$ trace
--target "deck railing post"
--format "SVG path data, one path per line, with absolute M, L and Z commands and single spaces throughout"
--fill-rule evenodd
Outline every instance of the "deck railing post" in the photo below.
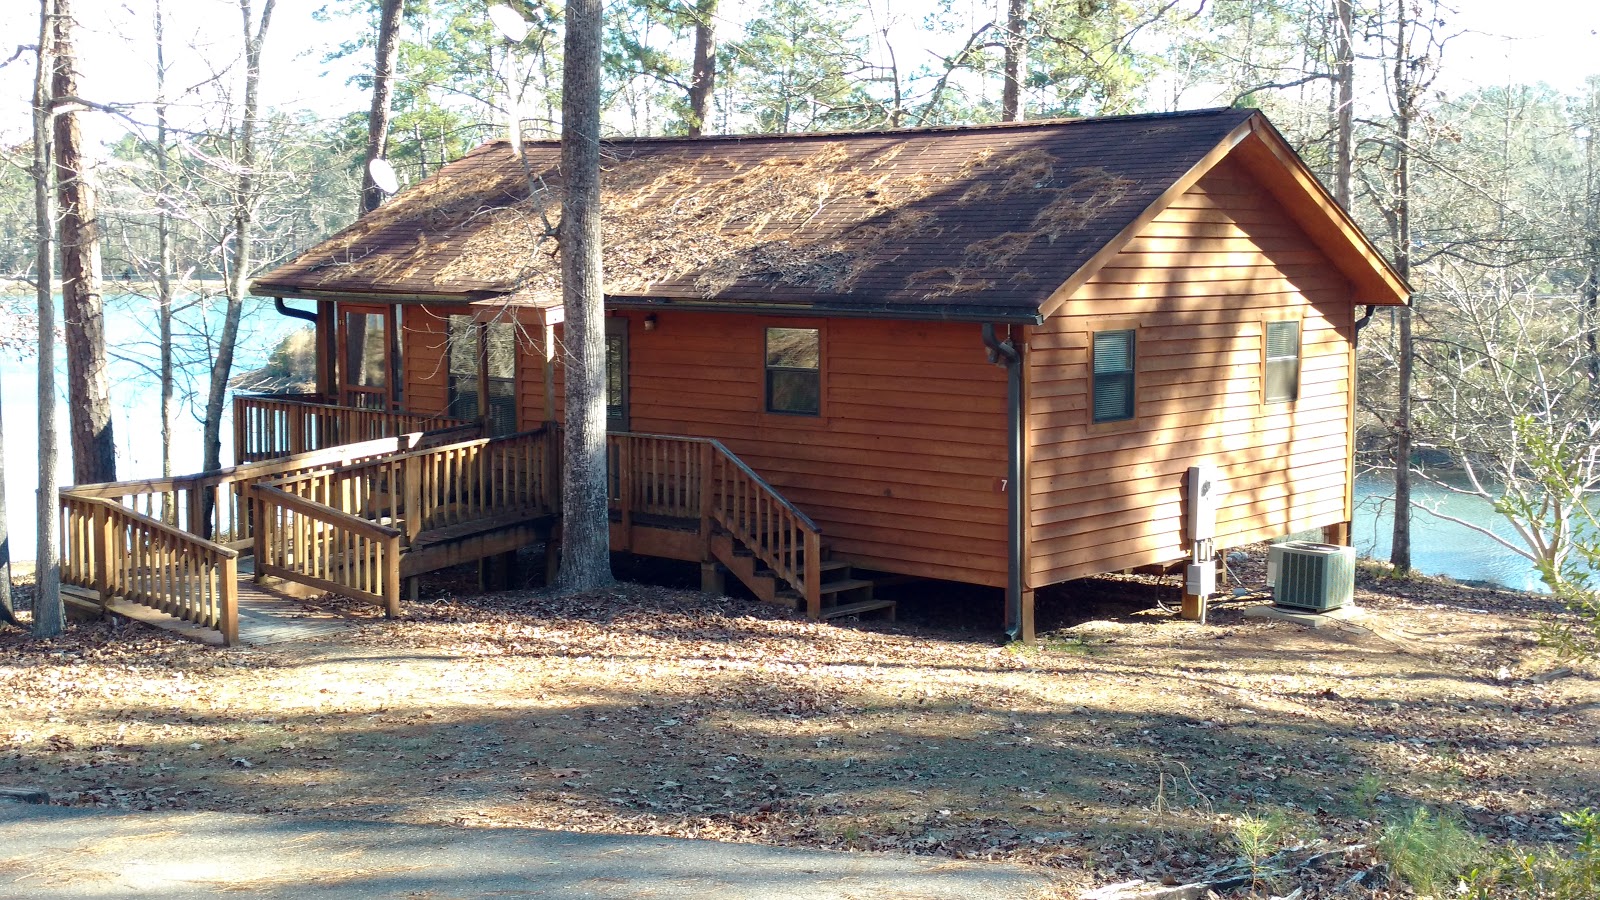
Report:
M 821 581 L 820 536 L 817 532 L 807 529 L 805 533 L 804 548 L 804 570 L 803 583 L 807 617 L 812 620 L 821 620 Z
M 712 528 L 713 484 L 711 474 L 713 462 L 713 445 L 707 441 L 699 444 L 699 471 L 698 475 L 701 543 L 704 561 L 709 561 L 711 557 L 710 545 Z
M 403 492 L 402 507 L 395 513 L 402 519 L 407 545 L 413 542 L 421 530 L 422 522 L 421 481 L 422 457 L 413 456 L 404 459 L 401 477 L 403 481 Z
M 222 560 L 220 576 L 219 597 L 221 608 L 219 612 L 219 627 L 222 633 L 225 645 L 230 647 L 238 645 L 238 564 L 236 555 L 225 555 Z
M 305 426 L 306 410 L 291 407 L 288 411 L 288 451 L 290 455 L 297 454 L 309 449 L 305 444 Z
M 252 511 L 253 527 L 253 550 L 255 565 L 255 580 L 259 582 L 262 578 L 262 566 L 267 563 L 276 564 L 276 560 L 269 559 L 269 550 L 273 521 L 266 507 L 266 503 L 252 487 L 247 493 L 248 502 Z
M 384 549 L 386 567 L 384 573 L 383 593 L 385 600 L 385 609 L 387 617 L 394 618 L 400 616 L 400 602 L 401 584 L 400 573 L 401 555 L 400 536 L 396 535 L 385 539 L 381 545 Z
M 112 527 L 108 514 L 107 502 L 103 501 L 95 501 L 94 505 L 91 555 L 94 587 L 99 594 L 99 600 L 103 609 L 110 601 L 111 583 L 110 573 L 112 540 L 110 531 Z
M 631 550 L 633 507 L 633 476 L 634 442 L 627 437 L 618 435 L 618 477 L 619 509 L 622 537 L 621 546 L 616 548 L 625 551 Z
M 236 396 L 234 400 L 233 416 L 234 446 L 235 464 L 241 464 L 247 460 L 249 446 L 248 439 L 247 417 L 249 413 L 250 405 L 249 398 Z

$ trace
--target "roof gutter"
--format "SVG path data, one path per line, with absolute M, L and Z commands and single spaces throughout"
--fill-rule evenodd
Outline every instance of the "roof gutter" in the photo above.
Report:
M 676 301 L 667 299 L 606 296 L 605 304 L 610 309 L 672 310 L 681 311 L 876 319 L 887 320 L 940 321 L 1019 325 L 1041 325 L 1045 317 L 1034 308 L 896 305 L 875 307 L 826 303 L 798 303 L 730 301 Z
M 1023 458 L 1022 371 L 1020 355 L 1012 340 L 998 341 L 993 323 L 983 323 L 982 338 L 990 363 L 1003 366 L 1007 372 L 1007 387 L 1008 462 L 1006 482 L 1008 535 L 1007 549 L 1006 626 L 1007 641 L 1022 639 L 1022 582 L 1025 530 L 1023 516 L 1022 492 L 1024 488 Z
M 274 306 L 277 312 L 283 316 L 297 318 L 314 323 L 318 322 L 318 315 L 314 312 L 287 307 L 283 297 L 274 297 Z

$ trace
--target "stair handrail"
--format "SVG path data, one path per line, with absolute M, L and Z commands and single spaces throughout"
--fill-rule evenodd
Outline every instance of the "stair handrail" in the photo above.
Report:
M 820 527 L 803 511 L 798 508 L 786 497 L 769 483 L 743 460 L 727 448 L 719 439 L 704 439 L 762 489 L 779 502 L 785 509 L 799 520 L 808 530 L 821 533 Z
M 381 604 L 390 617 L 399 615 L 401 541 L 402 531 L 280 489 L 270 483 L 257 483 L 250 492 L 257 524 L 254 537 L 255 568 L 258 575 L 282 578 Z
M 191 623 L 220 631 L 226 646 L 238 644 L 237 551 L 129 509 L 113 500 L 82 496 L 63 496 L 61 579 L 63 583 L 96 590 L 103 609 L 114 596 L 167 614 Z M 72 508 L 87 507 L 88 515 Z
M 732 534 L 773 571 L 801 593 L 809 619 L 819 619 L 821 615 L 821 529 L 812 519 L 717 439 L 706 439 L 719 459 L 730 465 L 763 495 L 766 502 L 773 503 L 795 521 L 801 534 L 800 545 L 796 547 L 791 535 L 783 531 L 775 544 L 771 539 L 771 533 L 748 528 L 751 510 L 731 506 L 732 495 L 725 485 L 714 484 L 709 471 L 703 480 L 702 491 L 707 493 L 703 506 L 720 526 Z M 755 517 L 764 518 L 758 509 Z M 715 502 L 720 495 L 721 505 Z

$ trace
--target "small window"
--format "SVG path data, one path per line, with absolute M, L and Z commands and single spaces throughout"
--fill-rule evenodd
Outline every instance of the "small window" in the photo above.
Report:
M 1093 335 L 1093 422 L 1098 423 L 1126 420 L 1134 418 L 1135 390 L 1135 330 L 1126 330 L 1098 332 Z
M 814 416 L 820 415 L 820 375 L 821 347 L 820 330 L 796 328 L 767 328 L 766 333 L 766 411 L 773 413 Z
M 626 378 L 627 340 L 625 331 L 608 331 L 605 336 L 606 358 L 606 400 L 608 428 L 626 430 Z
M 1265 402 L 1278 403 L 1294 401 L 1297 397 L 1300 349 L 1300 330 L 1298 321 L 1266 322 Z

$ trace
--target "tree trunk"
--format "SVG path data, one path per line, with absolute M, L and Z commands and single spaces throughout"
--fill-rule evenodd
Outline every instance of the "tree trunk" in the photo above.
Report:
M 1002 121 L 1021 121 L 1024 117 L 1021 99 L 1021 85 L 1023 77 L 1025 49 L 1024 36 L 1026 9 L 1026 0 L 1009 0 L 1004 43 L 1002 113 Z
M 1591 416 L 1600 415 L 1600 133 L 1600 77 L 1591 77 L 1585 112 L 1586 123 L 1585 154 L 1585 214 L 1583 247 L 1585 277 L 1581 290 L 1581 329 L 1584 336 Z
M 162 453 L 162 477 L 172 477 L 173 422 L 176 409 L 175 372 L 173 337 L 173 303 L 172 274 L 174 266 L 170 204 L 169 161 L 163 0 L 156 0 L 154 8 L 154 26 L 157 88 L 156 117 L 156 161 L 158 178 L 157 225 L 158 256 L 156 278 L 159 352 L 160 418 Z
M 1411 306 L 1403 306 L 1396 311 L 1398 336 L 1397 357 L 1397 407 L 1393 430 L 1393 462 L 1395 473 L 1395 500 L 1390 561 L 1396 571 L 1402 573 L 1411 571 L 1411 475 L 1409 467 L 1413 448 L 1412 395 L 1414 344 Z M 1416 111 L 1411 70 L 1410 39 L 1405 0 L 1397 0 L 1397 37 L 1393 73 L 1396 102 L 1395 213 L 1394 268 L 1403 281 L 1410 279 L 1411 220 L 1410 195 L 1411 130 Z
M 361 212 L 365 214 L 377 208 L 383 200 L 383 192 L 374 181 L 371 171 L 371 162 L 385 158 L 390 122 L 390 109 L 393 80 L 398 58 L 398 46 L 404 11 L 404 0 L 382 0 L 381 6 L 369 121 L 368 141 L 363 171 Z
M 1351 183 L 1353 164 L 1353 111 L 1354 61 L 1352 37 L 1353 25 L 1353 0 L 1335 0 L 1337 11 L 1336 36 L 1336 70 L 1335 77 L 1337 88 L 1335 168 L 1335 199 L 1347 212 L 1351 210 Z
M 566 5 L 562 113 L 562 162 L 563 202 L 559 236 L 562 265 L 564 313 L 565 422 L 562 551 L 559 585 L 562 592 L 573 593 L 596 589 L 611 583 L 607 480 L 605 375 L 599 169 L 601 43 L 602 9 L 600 0 L 570 0 Z
M 712 99 L 715 86 L 715 45 L 714 18 L 717 12 L 718 0 L 700 0 L 696 8 L 694 47 L 692 75 L 687 97 L 689 109 L 688 134 L 692 136 L 701 136 L 710 117 Z
M 232 254 L 225 258 L 227 307 L 210 376 L 203 432 L 204 472 L 221 468 L 220 441 L 222 422 L 240 320 L 252 265 L 251 248 L 254 206 L 257 200 L 255 134 L 258 122 L 261 52 L 276 0 L 265 0 L 258 27 L 254 22 L 251 0 L 238 0 L 242 21 L 246 67 L 244 100 L 237 155 L 234 161 L 238 169 L 232 200 Z
M 55 254 L 54 237 L 55 215 L 52 179 L 54 164 L 51 85 L 54 68 L 54 25 L 57 17 L 56 0 L 40 0 L 40 29 L 33 97 L 33 176 L 35 197 L 36 297 L 38 308 L 38 462 L 40 471 L 36 510 L 36 587 L 33 608 L 33 634 L 38 637 L 57 637 L 65 627 L 64 609 L 60 594 L 57 522 L 57 439 L 55 419 L 55 322 L 53 281 Z
M 67 356 L 67 382 L 74 481 L 81 484 L 115 481 L 115 456 L 104 332 L 104 316 L 101 277 L 101 239 L 78 114 L 65 111 L 54 116 L 55 159 L 60 222 L 61 287 Z M 77 97 L 77 75 L 73 36 L 76 26 L 71 0 L 56 0 L 53 94 L 57 97 Z
M 6 504 L 3 427 L 0 427 L 0 621 L 18 628 L 24 627 L 14 614 L 12 590 L 11 552 L 9 542 L 9 531 Z

